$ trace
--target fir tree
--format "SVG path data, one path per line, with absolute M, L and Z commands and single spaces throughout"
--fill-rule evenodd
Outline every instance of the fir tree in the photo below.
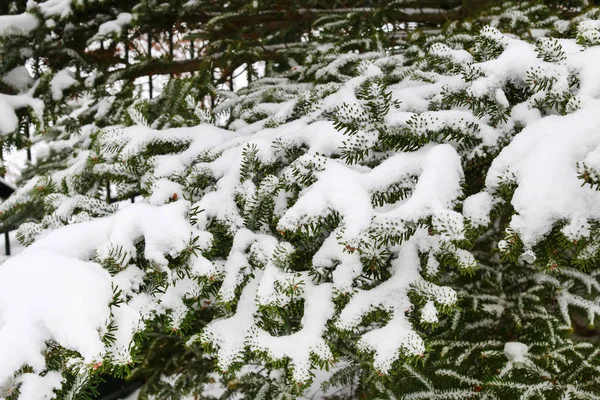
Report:
M 96 125 L 61 117 L 38 124 L 57 135 L 15 196 L 0 205 L 4 224 L 20 224 L 19 238 L 29 249 L 0 266 L 0 354 L 9 354 L 0 368 L 0 394 L 5 398 L 89 398 L 102 374 L 145 378 L 142 398 L 210 397 L 210 386 L 220 381 L 225 389 L 221 397 L 292 399 L 307 391 L 318 370 L 332 370 L 322 394 L 336 392 L 339 398 L 423 399 L 508 398 L 581 399 L 600 398 L 597 375 L 600 365 L 597 346 L 583 337 L 597 316 L 598 198 L 597 82 L 596 63 L 597 9 L 564 22 L 542 5 L 505 4 L 470 22 L 448 23 L 440 33 L 411 32 L 404 46 L 387 36 L 383 24 L 396 11 L 393 5 L 370 18 L 354 13 L 317 20 L 302 52 L 285 51 L 285 63 L 236 93 L 221 89 L 210 68 L 192 77 L 172 77 L 160 96 L 147 101 L 110 100 L 118 110 Z M 57 104 L 53 116 L 94 108 L 76 98 Z M 141 194 L 144 201 L 125 207 L 110 204 L 110 182 L 120 200 Z M 151 17 L 148 4 L 131 5 L 139 22 Z M 257 11 L 241 7 L 223 19 Z M 23 16 L 47 12 L 44 3 Z M 49 68 L 50 82 L 65 69 Z M 55 101 L 51 83 L 44 102 Z M 29 300 L 28 284 L 34 288 L 36 301 Z M 130 70 L 149 68 L 151 59 Z M 108 99 L 105 93 L 93 97 L 98 102 Z

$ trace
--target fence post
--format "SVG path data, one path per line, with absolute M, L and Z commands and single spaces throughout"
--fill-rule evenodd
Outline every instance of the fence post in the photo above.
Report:
M 151 53 L 152 47 L 152 39 L 150 31 L 148 34 L 148 58 L 150 61 L 152 57 Z M 153 86 L 152 75 L 149 75 L 148 80 L 149 78 L 149 98 L 152 99 L 153 97 Z
M 125 60 L 124 61 L 126 65 L 129 65 L 129 49 L 128 32 L 128 28 L 126 28 L 123 30 L 124 50 L 124 56 Z
M 25 132 L 25 136 L 26 136 L 28 141 L 28 145 L 26 151 L 27 159 L 30 163 L 32 160 L 31 147 L 31 143 L 29 142 L 30 136 L 30 129 L 29 125 L 30 123 L 29 116 L 28 114 L 25 118 L 25 127 L 24 125 Z
M 4 232 L 5 240 L 5 254 L 8 256 L 12 255 L 11 254 L 10 243 L 9 232 L 7 231 Z

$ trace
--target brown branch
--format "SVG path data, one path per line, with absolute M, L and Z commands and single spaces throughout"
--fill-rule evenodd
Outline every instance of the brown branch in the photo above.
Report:
M 110 83 L 120 80 L 132 80 L 141 76 L 164 75 L 170 74 L 177 75 L 183 73 L 196 71 L 203 65 L 210 65 L 211 68 L 225 68 L 233 70 L 239 66 L 246 63 L 264 60 L 273 60 L 279 57 L 280 50 L 296 47 L 302 47 L 308 44 L 304 42 L 295 43 L 268 45 L 254 53 L 250 52 L 237 54 L 233 54 L 226 52 L 217 53 L 192 59 L 179 60 L 155 59 L 142 63 L 133 65 L 117 70 L 111 72 L 106 79 L 99 76 L 95 84 L 101 84 L 103 79 Z
M 367 7 L 362 8 L 349 8 L 327 9 L 312 8 L 300 9 L 267 10 L 254 13 L 243 13 L 227 16 L 228 14 L 205 12 L 190 13 L 186 18 L 181 20 L 181 22 L 195 22 L 212 24 L 218 18 L 222 18 L 223 23 L 232 24 L 237 24 L 241 23 L 248 26 L 254 26 L 261 23 L 268 22 L 279 22 L 286 20 L 297 22 L 314 20 L 323 15 L 330 14 L 341 14 L 350 12 L 359 13 L 373 13 L 378 9 Z M 392 21 L 399 22 L 416 22 L 439 23 L 451 20 L 458 19 L 462 16 L 460 6 L 452 9 L 446 9 L 424 8 L 426 9 L 411 8 L 395 10 L 391 10 L 386 14 Z

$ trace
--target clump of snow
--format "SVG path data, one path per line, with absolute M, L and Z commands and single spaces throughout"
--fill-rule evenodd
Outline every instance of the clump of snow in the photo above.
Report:
M 72 72 L 67 68 L 60 71 L 55 74 L 50 81 L 50 88 L 53 100 L 57 101 L 63 99 L 63 91 L 69 88 L 77 83 L 76 79 L 72 76 Z
M 92 41 L 104 38 L 116 34 L 116 35 L 120 34 L 124 26 L 129 25 L 133 19 L 133 15 L 129 13 L 120 13 L 115 20 L 108 21 L 103 23 L 99 26 L 97 34 L 89 40 Z
M 590 224 L 588 220 L 584 218 L 574 218 L 566 225 L 560 230 L 566 237 L 572 241 L 575 241 L 584 238 L 589 237 L 591 232 L 591 228 Z
M 18 126 L 18 118 L 15 112 L 16 109 L 22 108 L 27 106 L 31 106 L 36 114 L 41 119 L 43 113 L 44 105 L 42 101 L 34 98 L 27 94 L 11 95 L 0 94 L 0 115 L 3 115 L 0 119 L 0 134 L 5 134 L 10 133 L 16 130 Z
M 166 203 L 170 200 L 175 200 L 183 198 L 183 189 L 180 184 L 176 183 L 164 178 L 163 178 L 153 183 L 152 190 L 152 194 L 149 196 L 148 201 L 151 204 L 157 205 L 161 205 Z
M 576 164 L 585 158 L 587 154 L 600 145 L 600 137 L 598 129 L 600 118 L 597 109 L 600 105 L 599 100 L 590 100 L 587 106 L 574 113 L 563 116 L 548 116 L 530 124 L 520 133 L 513 140 L 493 162 L 487 176 L 486 184 L 491 191 L 500 184 L 499 178 L 506 170 L 515 175 L 518 184 L 511 202 L 518 215 L 513 216 L 510 225 L 513 230 L 519 234 L 525 244 L 531 246 L 545 236 L 557 221 L 583 218 L 594 219 L 600 218 L 600 193 L 587 187 L 582 187 L 577 173 Z
M 34 82 L 34 81 L 25 66 L 19 66 L 14 68 L 2 77 L 2 81 L 6 84 L 19 91 L 22 91 L 30 87 Z
M 52 17 L 57 16 L 61 18 L 67 17 L 72 13 L 71 6 L 72 0 L 46 0 L 41 2 L 37 2 L 33 0 L 27 0 L 27 9 L 39 8 L 44 16 L 48 17 Z
M 76 259 L 58 251 L 45 248 L 33 248 L 25 251 L 0 265 L 0 351 L 3 361 L 0 367 L 0 384 L 12 376 L 14 371 L 25 365 L 31 366 L 35 372 L 41 372 L 45 367 L 45 361 L 42 352 L 46 346 L 45 342 L 52 338 L 65 347 L 79 352 L 87 364 L 100 360 L 105 352 L 98 331 L 104 327 L 110 311 L 108 307 L 112 294 L 109 274 L 97 264 Z
M 527 250 L 521 254 L 520 259 L 527 263 L 531 264 L 535 262 L 536 258 L 535 253 L 530 249 Z
M 0 15 L 0 37 L 19 34 L 27 34 L 37 28 L 38 24 L 38 20 L 33 14 L 29 13 L 21 13 L 23 14 L 11 15 Z
M 465 199 L 463 206 L 463 215 L 470 220 L 475 227 L 488 225 L 490 222 L 490 214 L 493 204 L 493 198 L 488 192 L 480 192 Z
M 508 360 L 508 361 L 504 368 L 500 372 L 500 376 L 504 375 L 509 371 L 514 368 L 518 368 L 527 366 L 531 364 L 531 360 L 529 358 L 529 346 L 523 343 L 517 342 L 506 342 L 504 348 L 504 354 Z
M 334 315 L 334 307 L 331 297 L 331 284 L 314 285 L 306 284 L 304 295 L 306 300 L 304 314 L 301 322 L 302 330 L 286 336 L 274 337 L 264 330 L 258 329 L 252 339 L 250 345 L 252 349 L 265 351 L 274 359 L 280 360 L 286 358 L 290 359 L 294 369 L 294 379 L 298 382 L 305 382 L 310 379 L 311 367 L 310 355 L 314 354 L 321 360 L 331 361 L 334 356 L 322 336 L 326 329 L 326 323 Z
M 421 319 L 423 322 L 430 323 L 437 323 L 438 321 L 438 315 L 437 310 L 435 306 L 435 304 L 432 300 L 428 300 L 424 307 L 423 307 L 421 315 Z
M 49 371 L 43 376 L 33 373 L 26 373 L 20 376 L 19 380 L 21 384 L 19 388 L 19 400 L 28 400 L 51 399 L 55 397 L 54 389 L 60 389 L 63 382 L 63 377 L 58 371 Z
M 46 234 L 29 248 L 0 265 L 0 354 L 4 355 L 0 370 L 0 385 L 22 366 L 29 365 L 37 374 L 45 369 L 44 349 L 48 340 L 52 339 L 62 346 L 76 351 L 81 355 L 83 363 L 92 364 L 100 361 L 109 353 L 115 362 L 130 362 L 129 349 L 133 334 L 144 328 L 143 320 L 155 313 L 181 313 L 181 298 L 197 290 L 192 286 L 186 286 L 181 282 L 171 288 L 160 298 L 152 298 L 138 291 L 144 272 L 134 266 L 127 267 L 128 259 L 124 258 L 121 272 L 112 277 L 98 264 L 90 260 L 111 257 L 111 249 L 125 249 L 128 258 L 135 254 L 134 242 L 145 241 L 145 257 L 157 266 L 166 266 L 165 255 L 175 256 L 185 249 L 194 232 L 187 218 L 189 203 L 182 200 L 162 207 L 141 203 L 129 206 L 110 217 L 70 225 Z M 111 315 L 110 303 L 113 295 L 113 287 L 117 287 L 129 296 L 129 300 L 112 311 L 117 330 L 115 343 L 107 349 L 101 339 Z M 30 379 L 32 385 L 56 385 L 55 381 Z M 199 244 L 205 247 L 210 238 L 206 237 Z
M 448 58 L 460 64 L 465 63 L 469 63 L 473 61 L 473 57 L 470 53 L 465 50 L 456 50 L 452 49 L 446 45 L 441 43 L 437 43 L 432 45 L 429 52 L 430 55 L 437 56 L 443 58 Z

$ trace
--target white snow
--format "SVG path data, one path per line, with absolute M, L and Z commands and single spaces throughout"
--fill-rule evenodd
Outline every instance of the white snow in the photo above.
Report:
M 463 206 L 463 214 L 466 218 L 470 219 L 474 226 L 488 225 L 490 222 L 490 217 L 489 215 L 491 211 L 493 203 L 493 198 L 488 192 L 480 192 L 465 199 Z
M 42 101 L 25 94 L 15 95 L 10 95 L 0 94 L 0 115 L 3 115 L 0 119 L 0 134 L 6 134 L 12 132 L 18 128 L 18 118 L 14 110 L 27 106 L 31 106 L 38 117 L 42 117 L 44 106 Z
M 60 389 L 63 382 L 63 377 L 58 371 L 49 371 L 43 376 L 33 373 L 25 373 L 19 377 L 19 381 L 21 382 L 19 398 L 21 400 L 49 400 L 55 398 L 54 389 Z
M 22 91 L 33 85 L 34 81 L 25 66 L 19 66 L 14 68 L 2 77 L 2 82 L 10 86 L 19 91 Z
M 46 346 L 46 341 L 53 339 L 66 348 L 78 351 L 86 363 L 91 363 L 101 359 L 104 349 L 98 330 L 103 327 L 109 315 L 108 305 L 112 295 L 109 274 L 97 264 L 76 259 L 56 250 L 36 247 L 24 251 L 0 265 L 0 351 L 3 361 L 0 367 L 0 383 L 12 376 L 13 372 L 25 364 L 29 365 L 37 372 L 41 372 L 45 367 L 45 361 L 42 352 Z
M 519 342 L 506 342 L 504 348 L 504 354 L 508 360 L 507 364 L 500 373 L 500 376 L 502 376 L 515 367 L 521 367 L 529 365 L 531 362 L 528 357 L 529 346 L 523 343 Z
M 72 13 L 71 6 L 72 0 L 46 0 L 39 3 L 33 0 L 28 0 L 27 5 L 28 9 L 35 7 L 39 7 L 44 16 L 48 17 L 52 17 L 57 16 L 61 18 L 66 17 Z
M 326 323 L 334 315 L 334 307 L 331 297 L 331 284 L 313 285 L 307 284 L 305 288 L 305 308 L 301 323 L 302 327 L 300 331 L 284 336 L 274 337 L 262 329 L 258 329 L 251 341 L 250 348 L 266 351 L 273 359 L 280 360 L 286 358 L 290 359 L 294 369 L 294 378 L 296 382 L 307 382 L 310 378 L 311 364 L 310 355 L 315 354 L 320 360 L 332 361 L 334 356 L 322 336 L 326 328 Z
M 148 318 L 151 312 L 162 313 L 176 309 L 179 299 L 194 288 L 184 288 L 182 282 L 172 287 L 176 292 L 168 291 L 162 296 L 163 300 L 159 308 L 159 299 L 153 299 L 142 293 L 137 294 L 143 272 L 132 265 L 126 268 L 127 258 L 123 261 L 123 271 L 112 278 L 99 264 L 89 261 L 97 256 L 100 260 L 109 256 L 111 249 L 122 248 L 128 258 L 136 254 L 133 244 L 141 239 L 145 240 L 146 258 L 158 266 L 166 266 L 165 255 L 176 255 L 184 249 L 192 235 L 192 229 L 186 217 L 189 203 L 182 200 L 162 207 L 141 203 L 130 205 L 112 216 L 87 222 L 73 224 L 46 234 L 33 245 L 0 265 L 0 354 L 4 355 L 0 370 L 0 382 L 4 382 L 21 366 L 27 364 L 39 373 L 46 367 L 43 353 L 47 341 L 52 339 L 62 346 L 80 352 L 83 363 L 90 364 L 100 361 L 109 352 L 115 361 L 128 362 L 129 353 L 128 349 L 134 333 L 143 328 L 142 318 Z M 116 344 L 106 349 L 101 339 L 111 312 L 108 306 L 112 298 L 112 285 L 116 285 L 132 298 L 113 311 L 117 327 Z
M 511 202 L 518 214 L 512 218 L 511 228 L 517 231 L 526 245 L 533 245 L 550 231 L 554 223 L 561 219 L 570 220 L 574 218 L 600 218 L 600 193 L 588 187 L 582 187 L 581 182 L 577 177 L 576 163 L 582 160 L 600 144 L 600 115 L 597 111 L 600 104 L 599 100 L 590 100 L 587 106 L 574 113 L 563 116 L 548 116 L 530 124 L 520 133 L 513 140 L 493 162 L 487 176 L 486 183 L 489 189 L 494 189 L 500 182 L 498 178 L 508 171 L 516 176 L 518 185 Z
M 63 91 L 69 88 L 77 83 L 76 79 L 72 77 L 72 73 L 68 68 L 60 71 L 55 74 L 50 81 L 50 87 L 52 95 L 53 100 L 57 101 L 63 99 Z
M 130 24 L 133 19 L 133 15 L 129 13 L 120 13 L 115 20 L 108 21 L 103 23 L 99 26 L 98 31 L 96 35 L 89 40 L 92 41 L 104 38 L 115 34 L 117 35 L 121 33 L 123 26 Z
M 429 54 L 462 65 L 465 72 L 477 72 L 477 78 L 468 81 L 461 75 L 426 74 L 426 82 L 413 75 L 388 89 L 400 104 L 386 115 L 383 122 L 392 133 L 419 138 L 452 129 L 476 141 L 473 150 L 443 137 L 412 150 L 379 152 L 373 148 L 381 133 L 367 123 L 353 138 L 336 130 L 328 115 L 344 103 L 360 114 L 366 105 L 355 94 L 359 86 L 383 75 L 383 63 L 391 63 L 402 73 L 401 59 L 378 53 L 341 54 L 314 71 L 319 80 L 338 73 L 348 62 L 358 62 L 359 75 L 334 84 L 295 85 L 282 78 L 264 86 L 276 85 L 281 101 L 262 102 L 243 111 L 242 102 L 261 98 L 267 89 L 232 95 L 217 108 L 238 118 L 226 130 L 203 122 L 199 126 L 158 130 L 141 117 L 134 126 L 106 128 L 99 140 L 108 161 L 89 166 L 93 153 L 88 145 L 95 126 L 85 126 L 78 137 L 35 146 L 38 159 L 84 142 L 88 147 L 67 161 L 67 169 L 47 174 L 52 183 L 66 185 L 70 194 L 54 193 L 44 200 L 54 211 L 39 224 L 23 224 L 19 230 L 36 242 L 0 266 L 0 385 L 25 363 L 33 368 L 33 374 L 20 374 L 25 398 L 42 398 L 60 385 L 60 377 L 54 374 L 38 375 L 46 367 L 43 355 L 48 339 L 80 353 L 82 366 L 107 358 L 116 363 L 130 363 L 130 341 L 152 316 L 169 314 L 172 329 L 179 329 L 189 309 L 183 301 L 202 292 L 198 277 L 222 282 L 214 302 L 235 306 L 231 313 L 213 320 L 192 339 L 212 344 L 220 370 L 227 371 L 242 361 L 247 350 L 264 352 L 274 359 L 290 361 L 293 379 L 303 384 L 311 379 L 312 357 L 329 362 L 334 355 L 323 337 L 330 322 L 339 329 L 359 331 L 358 347 L 373 354 L 374 368 L 385 374 L 401 355 L 423 356 L 427 345 L 407 315 L 415 306 L 407 293 L 413 289 L 423 300 L 415 311 L 424 324 L 436 324 L 440 308 L 455 306 L 459 295 L 452 289 L 426 280 L 443 270 L 439 256 L 449 252 L 462 269 L 477 266 L 474 254 L 454 244 L 464 239 L 466 228 L 490 226 L 493 208 L 501 201 L 496 193 L 504 178 L 513 177 L 517 186 L 510 204 L 516 209 L 509 226 L 526 244 L 521 261 L 536 262 L 532 247 L 563 221 L 562 231 L 571 241 L 590 235 L 590 220 L 600 219 L 600 193 L 580 184 L 578 162 L 600 170 L 600 49 L 577 45 L 574 40 L 559 40 L 567 58 L 556 63 L 538 57 L 536 46 L 487 26 L 480 33 L 505 49 L 498 58 L 476 63 L 470 52 L 433 41 Z M 139 183 L 152 193 L 139 203 L 115 208 L 77 193 L 72 184 L 89 167 L 96 173 L 125 174 L 123 164 L 156 145 L 167 143 L 180 145 L 181 151 L 151 157 Z M 288 236 L 300 233 L 311 234 L 311 226 L 335 214 L 339 221 L 310 260 L 316 272 L 331 272 L 331 280 L 317 283 L 307 271 L 293 272 L 284 267 L 296 250 Z M 212 261 L 198 253 L 189 260 L 189 276 L 181 278 L 169 267 L 169 257 L 178 257 L 195 237 L 203 251 L 213 244 L 208 228 L 213 221 L 224 224 L 234 241 L 227 258 Z M 256 314 L 260 306 L 283 307 L 303 299 L 305 308 L 297 332 L 276 337 L 261 328 Z M 467 105 L 441 111 L 434 107 L 444 94 L 460 91 L 476 99 L 491 99 L 506 112 L 507 120 L 494 124 L 489 115 L 476 115 Z M 484 189 L 463 199 L 464 165 L 487 152 L 498 153 L 486 175 Z M 41 114 L 42 104 L 27 93 L 14 96 L 0 95 L 0 133 L 12 133 L 19 123 L 14 110 L 31 104 Z M 390 279 L 367 289 L 360 281 L 365 262 L 369 252 L 385 248 L 390 256 Z M 267 223 L 253 231 L 244 226 L 256 199 L 273 199 L 279 236 L 272 235 Z M 258 183 L 240 172 L 245 152 L 263 166 L 281 162 L 283 167 Z M 512 108 L 505 90 L 508 83 L 535 90 L 537 77 L 551 80 L 551 86 Z M 514 341 L 503 348 L 508 361 L 502 373 L 528 364 L 528 346 Z M 0 207 L 0 212 L 30 200 L 43 180 L 35 176 Z M 63 91 L 77 83 L 69 69 L 61 70 L 49 81 L 53 100 L 63 100 Z M 170 282 L 164 293 L 150 294 L 140 290 L 145 274 L 162 272 Z M 328 92 L 302 117 L 287 123 L 299 101 L 307 98 L 313 93 Z M 97 39 L 118 32 L 134 17 L 121 13 L 116 20 L 101 24 Z M 68 16 L 70 1 L 51 0 L 39 4 L 44 15 Z M 2 79 L 19 90 L 26 90 L 32 83 L 23 69 L 14 69 Z M 548 94 L 573 97 L 563 116 L 559 110 L 538 105 Z M 353 144 L 367 149 L 366 162 L 349 164 L 339 155 Z M 362 327 L 363 318 L 377 308 L 388 313 L 389 321 L 379 326 Z M 373 199 L 395 187 L 406 189 L 407 196 L 377 205 Z M 117 326 L 115 343 L 106 347 L 101 340 L 111 319 Z M 564 292 L 559 299 L 560 310 L 586 301 Z M 115 98 L 106 98 L 94 107 L 97 119 L 107 114 Z M 199 176 L 211 182 L 199 195 L 187 193 Z M 122 290 L 120 308 L 109 308 L 113 287 Z M 381 246 L 384 237 L 411 233 L 410 238 Z M 348 303 L 337 314 L 332 299 L 348 295 Z M 147 271 L 135 264 L 142 240 Z M 12 29 L 13 19 L 0 19 L 0 36 Z M 98 263 L 115 261 L 114 277 L 101 268 Z M 193 227 L 188 217 L 192 207 L 201 210 Z M 290 160 L 284 149 L 299 148 L 302 154 Z M 22 14 L 25 29 L 36 29 L 28 14 Z M 597 23 L 580 25 L 581 32 L 595 32 Z M 581 86 L 570 87 L 568 74 L 576 74 Z M 100 210 L 105 217 L 90 218 L 90 210 Z M 298 200 L 293 201 L 288 186 L 298 190 Z M 261 121 L 246 121 L 257 114 L 268 115 Z M 498 249 L 508 250 L 508 242 L 500 241 Z M 539 276 L 539 282 L 550 282 L 553 277 Z M 285 294 L 281 287 L 292 288 L 293 295 Z M 593 304 L 592 317 L 600 312 Z M 514 14 L 513 24 L 523 16 Z
M 32 14 L 28 13 L 21 13 L 23 14 L 11 15 L 0 15 L 0 37 L 5 36 L 16 34 L 27 34 L 36 29 L 38 25 L 38 21 L 36 17 Z

